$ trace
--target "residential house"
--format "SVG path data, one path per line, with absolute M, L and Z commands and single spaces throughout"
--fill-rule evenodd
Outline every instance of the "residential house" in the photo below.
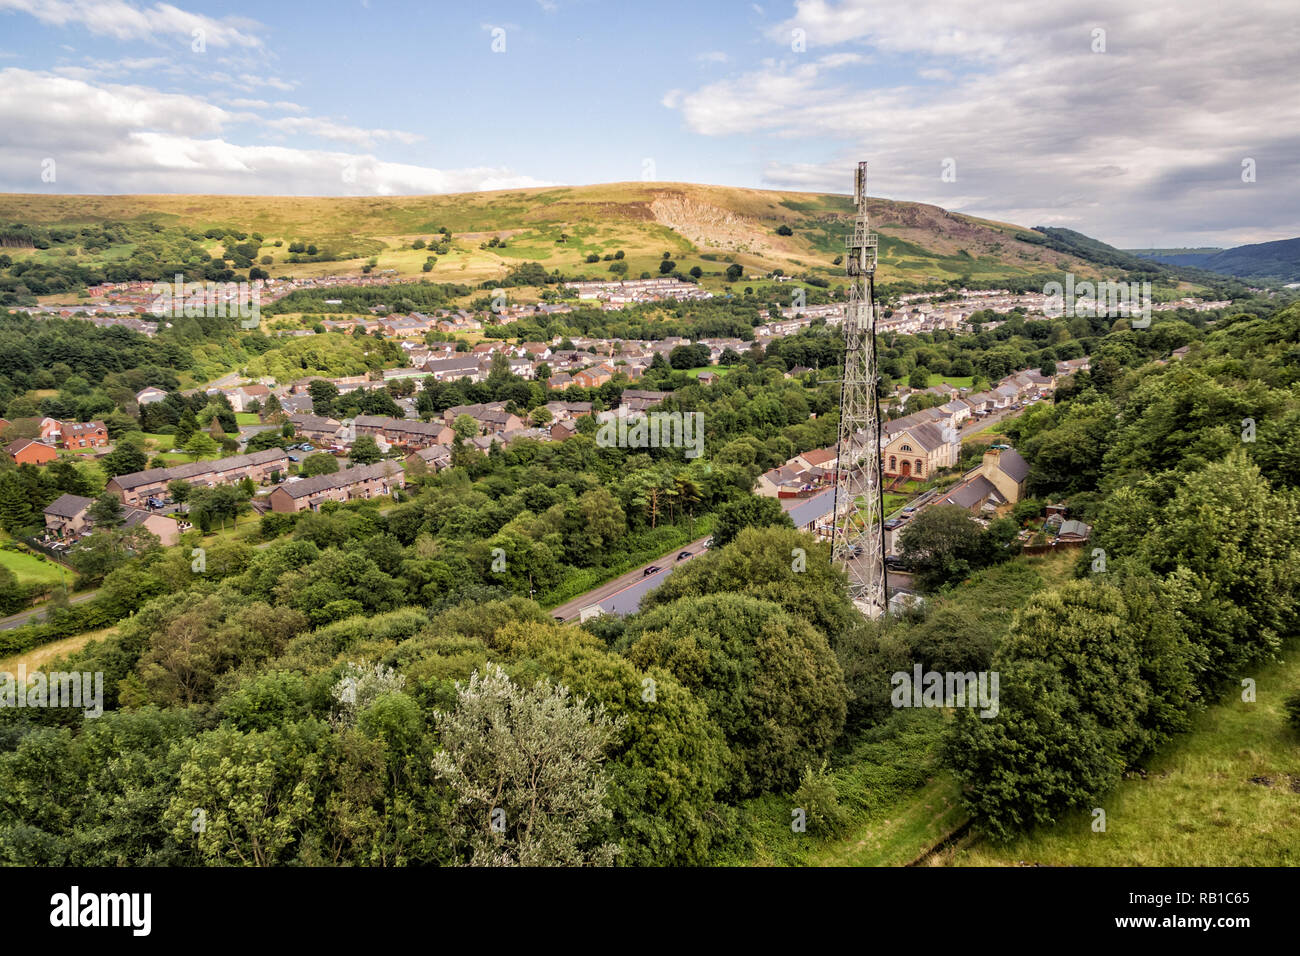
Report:
M 608 382 L 614 376 L 614 368 L 604 362 L 576 373 L 573 377 L 573 384 L 586 388 L 595 388 Z
M 382 461 L 371 465 L 358 466 L 335 473 L 318 475 L 310 478 L 289 480 L 277 486 L 268 497 L 273 511 L 281 513 L 288 513 L 318 509 L 325 500 L 343 502 L 386 495 L 405 484 L 404 472 L 396 462 Z
M 499 402 L 492 403 L 456 406 L 446 409 L 443 414 L 443 419 L 450 427 L 462 415 L 468 415 L 477 422 L 480 432 L 488 434 L 499 434 L 524 427 L 524 419 L 505 411 L 505 403 Z
M 105 447 L 108 443 L 108 435 L 106 427 L 102 421 L 76 422 L 59 421 L 51 418 L 45 418 L 41 423 L 40 438 L 46 442 L 52 442 L 61 447 L 72 449 L 78 449 L 94 447 Z
M 154 403 L 165 399 L 167 394 L 164 390 L 153 386 L 149 386 L 136 393 L 135 397 L 137 404 L 142 406 Z
M 385 416 L 362 415 L 355 418 L 354 422 L 355 434 L 372 436 L 388 445 L 410 450 L 441 444 L 450 444 L 454 439 L 454 433 L 450 427 L 439 422 L 424 422 L 393 418 Z
M 124 528 L 141 527 L 158 537 L 161 545 L 168 548 L 178 542 L 182 529 L 176 518 L 132 507 L 124 508 L 123 523 Z
M 405 460 L 408 467 L 418 460 L 433 471 L 440 471 L 451 465 L 451 447 L 441 444 L 437 444 L 414 450 Z
M 786 464 L 797 464 L 805 469 L 818 468 L 828 471 L 832 471 L 836 468 L 837 452 L 836 448 L 826 448 L 822 449 L 815 449 L 795 456 Z
M 317 416 L 313 414 L 301 413 L 296 413 L 289 416 L 288 421 L 294 426 L 294 434 L 296 438 L 303 440 L 325 444 L 331 444 L 337 441 L 345 431 L 341 422 L 332 418 Z
M 47 444 L 29 439 L 21 439 L 7 445 L 6 450 L 14 462 L 20 465 L 27 464 L 42 465 L 54 460 L 58 456 L 53 448 Z
M 618 412 L 619 416 L 638 415 L 656 407 L 667 397 L 669 393 L 658 391 L 635 389 L 625 389 L 621 394 Z
M 49 504 L 43 511 L 47 533 L 61 538 L 77 536 L 87 529 L 90 523 L 87 512 L 94 503 L 94 499 L 65 493 Z
M 275 448 L 216 460 L 192 462 L 165 468 L 156 468 L 114 477 L 107 482 L 106 490 L 116 495 L 125 505 L 138 506 L 149 497 L 165 494 L 168 483 L 176 479 L 207 487 L 237 482 L 248 476 L 254 483 L 266 483 L 274 472 L 287 473 L 290 458 L 283 449 Z
M 981 473 L 996 486 L 999 492 L 1007 503 L 1016 504 L 1024 496 L 1029 470 L 1029 466 L 1025 459 L 1013 448 L 1003 445 L 993 445 L 984 453 L 980 469 Z
M 425 364 L 425 371 L 437 381 L 442 382 L 464 379 L 476 383 L 484 380 L 487 376 L 480 364 L 480 359 L 472 355 L 454 358 L 431 360 Z

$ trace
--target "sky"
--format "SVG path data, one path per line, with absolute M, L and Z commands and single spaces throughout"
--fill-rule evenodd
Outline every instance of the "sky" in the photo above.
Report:
M 857 160 L 870 162 L 869 193 L 1024 225 L 1069 227 L 1122 247 L 1226 246 L 1300 236 L 1300 20 L 1294 0 L 1100 0 L 1064 2 L 802 0 L 792 3 L 554 0 L 396 2 L 392 0 L 150 3 L 146 0 L 0 0 L 0 191 L 46 193 L 211 193 L 285 195 L 395 195 L 641 180 L 848 193 Z

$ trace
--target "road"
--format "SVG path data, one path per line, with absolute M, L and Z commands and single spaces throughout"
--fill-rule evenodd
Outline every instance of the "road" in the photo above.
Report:
M 663 557 L 632 570 L 570 601 L 556 607 L 550 612 L 552 616 L 567 621 L 577 618 L 581 609 L 594 604 L 599 604 L 604 612 L 622 616 L 635 612 L 645 594 L 659 586 L 678 565 L 688 563 L 690 559 L 677 560 L 677 555 L 682 551 L 689 551 L 694 556 L 704 551 L 705 536 L 676 549 Z M 644 572 L 651 566 L 658 566 L 663 570 L 648 576 Z
M 43 605 L 0 619 L 0 630 L 13 629 L 29 622 L 31 618 L 44 613 L 48 605 Z M 69 605 L 81 603 L 98 595 L 98 589 L 71 595 L 68 600 Z

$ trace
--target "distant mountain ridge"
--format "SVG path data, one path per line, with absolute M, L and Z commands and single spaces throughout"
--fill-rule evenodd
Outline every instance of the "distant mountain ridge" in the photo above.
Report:
M 1227 249 L 1147 250 L 1126 250 L 1137 258 L 1173 266 L 1191 267 L 1241 278 L 1275 279 L 1287 282 L 1300 281 L 1300 237 L 1245 245 Z

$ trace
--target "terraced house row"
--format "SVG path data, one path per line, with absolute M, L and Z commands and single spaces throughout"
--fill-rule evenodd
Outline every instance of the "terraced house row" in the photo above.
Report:
M 182 480 L 195 485 L 210 486 L 235 483 L 246 477 L 259 484 L 272 480 L 273 473 L 288 474 L 289 456 L 283 449 L 275 448 L 221 459 L 188 463 L 165 468 L 154 468 L 115 477 L 107 483 L 106 490 L 116 495 L 127 505 L 138 506 L 151 497 L 164 494 L 169 481 Z
M 274 512 L 289 513 L 307 510 L 319 510 L 321 504 L 327 501 L 343 502 L 387 495 L 396 489 L 404 487 L 405 477 L 401 464 L 391 461 L 383 461 L 370 465 L 358 466 L 335 473 L 300 479 L 292 478 L 277 486 L 267 497 Z

